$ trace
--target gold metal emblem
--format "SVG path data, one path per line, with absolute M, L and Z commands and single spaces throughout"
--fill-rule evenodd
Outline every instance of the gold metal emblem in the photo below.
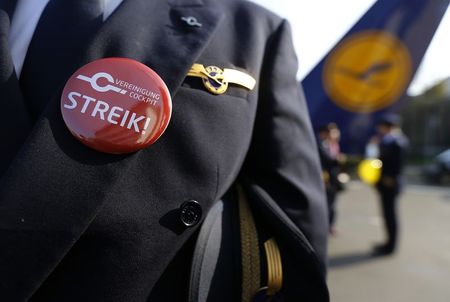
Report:
M 215 66 L 209 66 L 205 68 L 205 69 L 207 73 L 207 77 L 202 77 L 202 80 L 204 85 L 208 90 L 209 91 L 215 94 L 221 94 L 225 93 L 228 87 L 228 82 L 226 81 L 225 80 L 223 75 L 224 73 L 221 69 Z
M 215 66 L 211 66 L 205 67 L 201 64 L 194 64 L 188 72 L 187 76 L 200 77 L 206 89 L 210 92 L 214 94 L 222 94 L 226 92 L 228 88 L 229 83 L 239 85 L 251 90 L 253 89 L 256 83 L 255 79 L 249 75 L 241 71 L 227 68 L 223 69 Z

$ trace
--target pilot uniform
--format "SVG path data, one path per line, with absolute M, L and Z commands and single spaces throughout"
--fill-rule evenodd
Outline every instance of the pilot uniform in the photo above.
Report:
M 74 44 L 79 50 L 67 66 L 44 60 L 38 62 L 42 67 L 33 73 L 29 73 L 30 53 L 26 57 L 20 81 L 16 74 L 7 41 L 15 1 L 3 1 L 0 13 L 0 99 L 3 107 L 0 129 L 2 144 L 0 195 L 0 301 L 188 301 L 191 263 L 202 223 L 220 200 L 225 207 L 232 205 L 236 184 L 242 185 L 257 222 L 278 241 L 283 264 L 283 295 L 286 301 L 328 301 L 324 272 L 327 227 L 326 204 L 315 143 L 302 93 L 296 80 L 297 65 L 288 23 L 259 6 L 246 1 L 186 0 L 126 0 L 85 40 Z M 85 64 L 106 57 L 125 57 L 139 61 L 156 71 L 166 83 L 173 99 L 172 119 L 166 132 L 154 145 L 131 154 L 115 155 L 98 152 L 83 145 L 70 134 L 61 116 L 60 99 L 63 86 L 73 72 Z M 185 77 L 194 63 L 243 71 L 256 79 L 256 87 L 250 91 L 237 85 L 230 85 L 224 94 L 214 95 L 206 90 L 199 78 Z M 222 224 L 227 228 L 233 228 L 235 216 L 222 213 Z M 240 291 L 242 281 L 237 277 L 232 289 Z M 194 16 L 197 26 L 184 21 Z M 183 216 L 187 208 L 193 215 Z
M 393 114 L 382 117 L 378 122 L 377 127 L 386 127 L 390 130 L 386 133 L 382 133 L 379 144 L 379 158 L 383 164 L 379 181 L 375 184 L 379 193 L 387 237 L 386 243 L 380 245 L 375 247 L 374 253 L 380 255 L 388 255 L 395 252 L 398 244 L 399 223 L 398 222 L 398 197 L 402 190 L 403 184 L 402 173 L 405 161 L 405 157 L 409 142 L 407 138 L 399 128 L 399 117 Z

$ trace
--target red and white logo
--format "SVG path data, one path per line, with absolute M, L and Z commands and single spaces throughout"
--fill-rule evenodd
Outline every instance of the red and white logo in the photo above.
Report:
M 90 77 L 88 77 L 84 75 L 79 74 L 76 78 L 87 82 L 91 84 L 91 87 L 95 90 L 99 92 L 106 92 L 111 90 L 116 92 L 118 93 L 125 94 L 128 92 L 116 86 L 110 84 L 104 85 L 106 86 L 101 86 L 96 82 L 100 79 L 105 79 L 110 83 L 114 83 L 114 78 L 109 74 L 105 72 L 99 72 Z
M 66 84 L 61 97 L 61 109 L 63 118 L 69 130 L 76 138 L 89 147 L 102 152 L 117 154 L 133 152 L 153 144 L 163 133 L 167 127 L 171 116 L 172 107 L 170 94 L 167 87 L 158 74 L 143 64 L 127 58 L 107 58 L 92 62 L 82 67 L 73 74 Z

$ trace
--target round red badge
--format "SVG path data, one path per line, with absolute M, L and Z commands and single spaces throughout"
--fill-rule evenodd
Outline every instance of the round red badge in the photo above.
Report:
M 142 63 L 126 58 L 105 58 L 90 63 L 82 67 L 74 73 L 65 85 L 61 98 L 61 109 L 63 118 L 71 133 L 84 144 L 98 151 L 115 154 L 130 153 L 144 148 L 155 142 L 163 133 L 167 127 L 171 116 L 172 105 L 169 90 L 157 73 Z

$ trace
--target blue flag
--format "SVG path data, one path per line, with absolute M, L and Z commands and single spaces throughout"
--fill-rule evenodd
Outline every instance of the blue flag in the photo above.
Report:
M 340 127 L 342 136 L 341 143 L 343 151 L 354 154 L 361 154 L 367 141 L 374 131 L 374 124 L 381 116 L 391 112 L 397 112 L 405 102 L 405 93 L 444 14 L 449 4 L 450 0 L 378 0 L 306 77 L 302 82 L 308 104 L 311 119 L 315 128 L 334 122 Z

